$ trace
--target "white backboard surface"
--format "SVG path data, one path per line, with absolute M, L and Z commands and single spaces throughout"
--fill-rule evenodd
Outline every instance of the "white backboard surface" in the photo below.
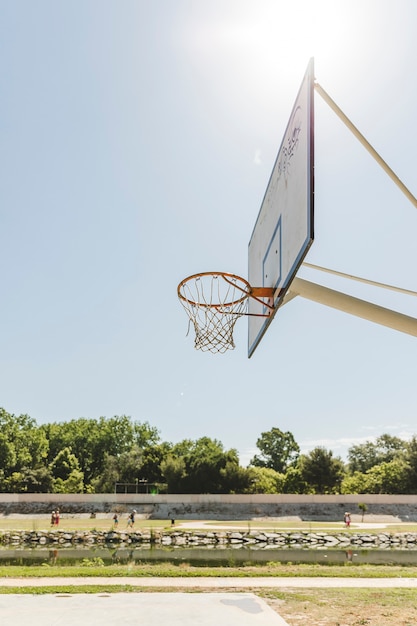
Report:
M 275 291 L 272 312 L 261 302 L 249 298 L 248 311 L 249 315 L 248 356 L 251 357 L 276 313 L 314 238 L 314 60 L 311 58 L 294 106 L 271 175 L 249 244 L 248 255 L 248 280 L 252 287 L 272 287 Z M 261 316 L 270 313 L 268 317 Z

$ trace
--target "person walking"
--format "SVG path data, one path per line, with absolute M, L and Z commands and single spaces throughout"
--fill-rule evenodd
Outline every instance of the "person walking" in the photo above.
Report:
M 135 515 L 137 511 L 135 510 L 131 510 L 133 511 L 129 514 L 127 526 L 131 528 L 133 528 L 135 521 Z

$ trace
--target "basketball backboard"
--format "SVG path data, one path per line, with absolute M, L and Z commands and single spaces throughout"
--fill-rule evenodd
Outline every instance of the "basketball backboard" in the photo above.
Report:
M 248 305 L 249 321 L 248 344 L 248 356 L 251 357 L 271 322 L 312 243 L 314 236 L 314 59 L 311 58 L 290 117 L 271 175 L 249 244 L 248 253 L 248 279 L 251 286 L 273 288 L 276 293 L 271 301 L 249 298 Z M 263 302 L 267 303 L 274 308 L 269 309 Z

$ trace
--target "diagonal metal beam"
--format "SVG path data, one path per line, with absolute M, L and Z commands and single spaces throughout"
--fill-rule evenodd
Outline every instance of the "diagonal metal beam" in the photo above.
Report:
M 324 100 L 356 137 L 373 157 L 393 181 L 401 190 L 415 207 L 417 208 L 417 200 L 415 197 L 377 152 L 349 119 L 321 86 L 315 81 L 314 88 Z
M 417 336 L 417 319 L 343 293 L 296 277 L 292 283 L 288 295 L 292 297 L 299 296 L 336 309 L 344 312 L 413 336 Z

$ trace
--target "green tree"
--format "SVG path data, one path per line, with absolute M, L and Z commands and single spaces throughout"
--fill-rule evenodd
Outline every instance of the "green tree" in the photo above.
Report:
M 94 490 L 98 493 L 112 493 L 115 489 L 115 482 L 135 484 L 141 479 L 141 472 L 143 453 L 138 446 L 134 445 L 131 449 L 124 452 L 118 455 L 105 454 L 103 469 L 99 478 L 95 479 L 92 483 Z
M 232 476 L 242 478 L 242 474 L 238 471 L 239 463 L 237 451 L 233 449 L 225 451 L 221 442 L 207 437 L 203 437 L 195 441 L 184 440 L 173 446 L 168 456 L 162 464 L 162 472 L 168 484 L 169 493 L 223 493 L 236 492 L 237 486 L 231 482 Z
M 361 522 L 365 521 L 364 520 L 364 517 L 366 512 L 368 508 L 366 503 L 358 503 L 358 507 L 360 510 L 362 515 Z
M 53 460 L 50 465 L 50 470 L 54 478 L 52 491 L 55 493 L 82 493 L 84 490 L 84 475 L 80 468 L 78 459 L 69 446 L 67 446 L 60 451 Z
M 13 441 L 9 440 L 9 435 L 4 432 L 0 432 L 0 465 L 4 472 L 12 471 L 16 464 L 17 456 L 15 447 Z
M 59 478 L 66 481 L 73 470 L 80 470 L 79 463 L 77 458 L 75 454 L 73 454 L 71 447 L 67 446 L 60 451 L 58 453 L 51 463 L 50 468 L 53 474 L 54 478 Z
M 54 481 L 53 489 L 54 493 L 82 493 L 84 490 L 84 486 L 83 473 L 79 470 L 75 469 L 70 472 L 67 479 L 65 480 L 58 478 Z
M 379 462 L 379 454 L 375 443 L 370 441 L 365 442 L 365 443 L 352 446 L 348 451 L 348 460 L 349 462 L 348 467 L 351 474 L 360 473 L 364 473 Z
M 50 450 L 48 459 L 51 463 L 61 449 L 70 446 L 79 461 L 80 469 L 84 475 L 85 486 L 88 491 L 94 490 L 100 482 L 109 456 L 117 458 L 135 448 L 144 449 L 152 445 L 157 445 L 159 438 L 158 430 L 147 423 L 133 422 L 129 416 L 123 415 L 110 418 L 101 417 L 97 419 L 80 418 L 60 423 L 51 423 L 42 426 L 49 443 Z
M 102 464 L 102 470 L 99 476 L 92 479 L 87 487 L 88 492 L 101 493 L 113 493 L 115 489 L 115 484 L 118 482 L 122 482 L 121 479 L 120 470 L 118 462 L 118 458 L 105 452 Z
M 407 442 L 398 437 L 387 434 L 382 434 L 374 442 L 370 441 L 353 446 L 348 451 L 349 470 L 352 474 L 357 471 L 362 472 L 366 472 L 374 466 L 384 462 L 389 462 L 395 459 L 406 456 L 407 452 Z
M 98 420 L 85 418 L 78 418 L 67 422 L 55 423 L 57 422 L 41 425 L 49 441 L 49 461 L 51 464 L 60 451 L 67 447 L 71 448 L 78 461 L 80 470 L 83 472 L 86 483 L 90 482 L 94 476 L 100 472 L 103 460 L 103 456 L 99 450 L 99 445 L 101 434 Z
M 299 464 L 295 466 L 290 466 L 284 475 L 284 482 L 282 492 L 288 494 L 308 494 L 314 492 L 313 487 L 307 483 L 303 476 L 301 468 Z
M 323 494 L 332 493 L 340 493 L 341 484 L 344 474 L 344 465 L 342 461 L 339 457 L 333 457 L 333 452 L 322 447 L 318 446 L 312 450 L 309 454 L 300 456 L 299 463 L 302 480 L 310 486 L 314 493 L 319 493 Z
M 0 408 L 0 465 L 1 469 L 0 478 L 0 490 L 7 492 L 16 491 L 20 492 L 30 490 L 35 486 L 32 482 L 31 478 L 44 467 L 48 451 L 48 441 L 37 425 L 35 420 L 26 415 L 15 416 Z
M 181 493 L 181 484 L 186 475 L 186 464 L 184 456 L 175 456 L 170 453 L 161 463 L 161 470 L 163 478 L 166 482 L 168 487 L 168 493 Z
M 381 463 L 371 468 L 367 473 L 367 493 L 382 494 L 402 494 L 407 493 L 408 487 L 410 467 L 407 462 L 401 459 L 395 459 L 391 461 Z
M 164 479 L 162 469 L 162 463 L 170 453 L 172 448 L 172 444 L 165 442 L 161 443 L 150 444 L 143 446 L 142 457 L 142 461 L 140 469 L 140 475 L 142 480 L 145 480 L 150 483 L 163 483 Z
M 13 493 L 44 493 L 53 492 L 54 479 L 50 470 L 48 467 L 39 467 L 35 469 L 24 468 L 19 472 L 13 472 L 7 478 L 3 480 L 3 491 Z M 2 482 L 0 477 L 0 483 Z
M 284 475 L 277 472 L 272 468 L 252 466 L 248 468 L 249 480 L 249 485 L 245 492 L 246 493 L 257 494 L 255 493 L 264 494 L 271 494 L 282 493 L 284 482 Z
M 150 425 L 146 420 L 145 422 L 133 422 L 133 436 L 134 444 L 143 449 L 150 447 L 157 446 L 160 442 L 160 436 L 159 431 L 157 428 Z M 170 444 L 164 444 L 167 445 L 172 445 Z
M 407 448 L 404 461 L 405 460 L 409 467 L 408 482 L 407 491 L 411 494 L 417 494 L 417 438 L 415 434 L 407 444 Z
M 285 473 L 288 467 L 295 464 L 299 456 L 300 449 L 291 432 L 287 431 L 283 433 L 278 427 L 274 427 L 269 431 L 261 433 L 261 437 L 256 442 L 257 447 L 260 451 L 260 454 L 255 456 L 249 463 L 254 466 L 269 468 L 274 470 L 279 473 Z
M 187 473 L 182 482 L 184 489 L 184 493 L 224 493 L 225 489 L 222 478 L 221 470 L 225 468 L 228 462 L 233 462 L 238 465 L 238 456 L 236 450 L 225 451 L 221 442 L 207 437 L 202 437 L 194 442 L 192 448 L 185 459 L 186 461 Z
M 368 477 L 367 473 L 356 471 L 352 474 L 346 474 L 342 480 L 340 492 L 343 494 L 362 494 L 369 493 L 368 482 Z
M 250 485 L 251 474 L 250 470 L 254 468 L 245 468 L 239 465 L 237 458 L 232 455 L 230 459 L 226 461 L 226 463 L 224 467 L 220 469 L 220 474 L 222 487 L 222 491 L 225 493 L 235 494 L 244 493 L 249 493 L 248 489 Z
M 366 493 L 373 494 L 400 494 L 409 493 L 409 486 L 410 466 L 406 460 L 399 458 L 388 462 L 382 462 L 372 467 L 366 472 L 356 472 L 346 475 L 342 481 L 341 492 L 345 494 L 362 494 Z

